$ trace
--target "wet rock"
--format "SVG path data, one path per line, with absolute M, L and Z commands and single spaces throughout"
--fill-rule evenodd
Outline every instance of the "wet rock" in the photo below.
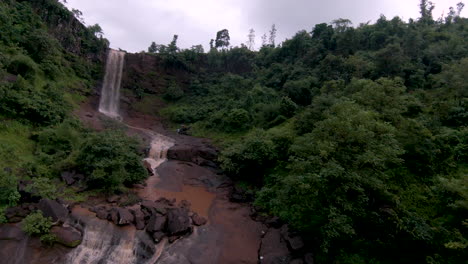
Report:
M 282 240 L 280 231 L 277 229 L 269 229 L 263 238 L 261 244 L 259 253 L 260 257 L 260 263 L 265 264 L 288 264 L 291 258 L 286 242 Z
M 242 188 L 236 186 L 236 187 L 233 188 L 229 196 L 230 201 L 233 202 L 241 203 L 252 202 L 254 198 L 252 193 L 251 193 L 247 191 Z
M 163 232 L 159 231 L 154 233 L 153 232 L 152 237 L 153 239 L 156 244 L 160 242 L 165 236 L 165 234 Z
M 283 224 L 279 217 L 275 216 L 273 217 L 272 217 L 266 220 L 265 223 L 268 227 L 276 228 L 280 228 Z
M 145 216 L 143 212 L 141 210 L 137 209 L 138 210 L 132 210 L 132 214 L 134 215 L 134 220 L 136 229 L 139 230 L 143 230 L 145 227 Z
M 303 264 L 304 263 L 302 259 L 296 259 L 292 260 L 289 264 Z
M 73 248 L 78 246 L 82 241 L 82 233 L 73 227 L 55 226 L 51 228 L 51 234 L 55 235 L 58 243 L 59 243 L 67 247 L 69 247 Z
M 302 238 L 299 236 L 291 233 L 287 225 L 284 225 L 280 230 L 282 238 L 286 241 L 287 241 L 289 248 L 294 251 L 297 251 L 303 248 L 304 246 L 304 244 Z
M 304 258 L 305 264 L 314 264 L 314 258 L 312 253 L 308 253 L 306 254 L 305 254 Z
M 107 208 L 103 207 L 94 207 L 93 209 L 96 214 L 96 216 L 100 219 L 107 220 L 109 215 L 109 212 Z
M 112 208 L 109 213 L 108 218 L 110 220 L 115 224 L 118 225 L 126 225 L 130 224 L 134 222 L 134 217 L 133 215 L 128 209 L 124 208 Z
M 135 184 L 134 183 L 133 188 L 139 189 L 143 189 L 146 187 L 141 184 Z
M 109 203 L 117 203 L 120 199 L 120 197 L 116 195 L 112 195 L 114 196 L 107 197 L 106 201 Z
M 5 210 L 5 216 L 9 223 L 15 223 L 19 222 L 30 213 L 30 212 L 29 208 L 24 208 L 20 206 L 16 207 L 12 207 Z
M 166 208 L 167 205 L 165 203 L 158 201 L 154 202 L 154 201 L 145 200 L 140 205 L 142 210 L 147 212 L 150 216 L 158 213 L 164 215 L 167 213 Z
M 73 185 L 76 181 L 73 176 L 74 176 L 74 173 L 66 171 L 64 172 L 62 172 L 61 175 L 62 180 L 68 185 Z
M 167 217 L 167 230 L 170 235 L 182 235 L 190 231 L 190 219 L 188 215 L 188 211 L 186 209 L 180 208 L 173 208 L 168 210 Z
M 176 240 L 180 238 L 180 236 L 172 236 L 168 237 L 168 242 L 171 243 L 175 242 Z
M 150 233 L 153 233 L 159 231 L 163 231 L 165 228 L 167 220 L 165 216 L 161 216 L 153 215 L 150 219 L 146 227 L 146 231 Z
M 191 205 L 191 203 L 186 200 L 182 200 L 179 204 L 178 207 L 188 209 L 190 209 Z
M 0 240 L 11 240 L 20 241 L 27 237 L 26 233 L 21 230 L 21 228 L 15 225 L 6 224 L 4 225 L 0 225 Z
M 54 200 L 46 199 L 41 199 L 38 205 L 38 209 L 42 211 L 44 216 L 47 217 L 51 217 L 54 222 L 58 222 L 63 223 L 67 217 L 69 212 L 68 211 L 63 205 Z
M 206 164 L 208 163 L 217 166 L 213 163 L 210 163 L 210 161 L 216 161 L 218 154 L 216 150 L 207 146 L 189 145 L 176 145 L 172 147 L 168 150 L 167 155 L 168 159 L 178 160 L 182 161 L 193 162 L 199 165 Z
M 153 175 L 154 174 L 151 163 L 149 161 L 145 160 L 144 159 L 143 165 L 144 163 L 144 166 L 146 169 L 149 175 Z
M 208 222 L 207 221 L 204 217 L 202 217 L 195 213 L 192 217 L 191 216 L 194 225 L 199 226 L 204 225 Z

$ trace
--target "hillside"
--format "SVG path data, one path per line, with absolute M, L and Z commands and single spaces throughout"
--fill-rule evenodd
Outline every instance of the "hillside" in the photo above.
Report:
M 57 0 L 0 1 L 0 221 L 35 227 L 25 230 L 46 244 L 58 242 L 49 234 L 53 223 L 27 209 L 28 215 L 10 217 L 11 208 L 23 208 L 46 198 L 80 206 L 119 198 L 119 209 L 143 203 L 141 192 L 162 190 L 145 183 L 153 181 L 156 169 L 140 161 L 151 150 L 130 134 L 161 139 L 170 160 L 160 168 L 167 188 L 198 177 L 206 182 L 184 187 L 191 191 L 179 195 L 210 211 L 204 217 L 218 225 L 202 241 L 214 252 L 221 246 L 226 260 L 244 256 L 229 251 L 230 247 L 249 251 L 249 258 L 261 259 L 262 244 L 267 240 L 263 228 L 268 226 L 287 250 L 285 259 L 320 263 L 465 263 L 468 258 L 468 83 L 466 73 L 468 66 L 468 19 L 460 16 L 463 4 L 438 20 L 433 19 L 431 6 L 421 0 L 421 17 L 407 21 L 382 16 L 375 22 L 352 27 L 349 20 L 339 19 L 300 31 L 282 43 L 276 45 L 274 31 L 258 52 L 245 46 L 231 47 L 225 41 L 227 30 L 220 31 L 215 45 L 206 53 L 198 46 L 188 49 L 177 48 L 177 35 L 169 45 L 151 45 L 147 52 L 125 54 L 120 99 L 120 122 L 106 118 L 97 112 L 109 43 L 97 26 L 85 26 Z M 191 136 L 211 139 L 221 151 L 219 155 L 204 140 L 174 133 L 184 125 Z M 187 238 L 172 248 L 196 257 Z M 282 240 L 291 234 L 300 238 L 302 245 L 296 249 Z M 221 240 L 223 229 L 227 236 L 249 237 L 248 243 Z M 88 121 L 98 123 L 100 132 L 88 127 Z M 112 228 L 121 240 L 128 232 Z M 77 184 L 67 184 L 67 174 L 75 177 Z M 244 223 L 242 228 L 230 223 L 231 219 Z M 210 184 L 216 185 L 216 192 L 208 192 Z M 152 217 L 150 213 L 143 222 L 143 228 Z M 155 136 L 155 126 L 164 136 Z M 167 199 L 165 209 L 174 207 Z M 44 222 L 45 228 L 34 226 Z

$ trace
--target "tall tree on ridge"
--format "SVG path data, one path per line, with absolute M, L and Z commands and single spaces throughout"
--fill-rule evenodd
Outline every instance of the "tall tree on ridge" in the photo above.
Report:
M 216 36 L 215 45 L 216 48 L 220 48 L 224 50 L 228 48 L 230 44 L 230 39 L 229 32 L 227 29 L 223 29 L 223 30 L 218 31 Z
M 247 47 L 251 50 L 255 49 L 255 31 L 253 28 L 249 30 L 248 38 Z
M 269 44 L 273 47 L 275 47 L 275 43 L 276 35 L 277 31 L 276 26 L 277 25 L 273 24 L 270 31 L 269 42 Z

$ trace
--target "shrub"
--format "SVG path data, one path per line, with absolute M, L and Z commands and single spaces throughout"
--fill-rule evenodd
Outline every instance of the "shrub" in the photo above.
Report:
M 228 173 L 239 178 L 255 181 L 261 180 L 262 179 L 257 177 L 262 176 L 266 166 L 270 166 L 272 161 L 274 161 L 276 156 L 275 149 L 275 145 L 264 130 L 257 129 L 248 134 L 242 141 L 231 145 L 221 153 L 220 160 L 222 168 Z
M 11 172 L 7 170 L 1 169 L 0 170 L 0 206 L 3 205 L 13 206 L 17 203 L 20 198 L 20 195 L 17 188 L 18 184 L 18 181 L 16 176 Z
M 36 63 L 29 57 L 25 55 L 19 54 L 21 55 L 17 55 L 12 58 L 10 63 L 7 68 L 8 72 L 16 75 L 20 75 L 27 79 L 31 79 L 34 78 L 38 70 L 38 67 Z
M 40 237 L 42 243 L 51 244 L 55 241 L 55 235 L 50 234 L 50 230 L 53 224 L 51 217 L 44 217 L 41 211 L 37 211 L 32 213 L 23 219 L 22 226 L 23 231 L 27 233 L 28 235 L 32 236 L 36 236 Z
M 183 97 L 184 96 L 184 92 L 175 82 L 171 82 L 166 88 L 163 95 L 163 98 L 170 101 L 176 101 Z
M 106 131 L 104 132 L 91 134 L 85 141 L 81 147 L 76 161 L 79 170 L 87 176 L 88 187 L 98 189 L 103 189 L 110 192 L 116 191 L 122 184 L 130 184 L 138 182 L 144 179 L 148 175 L 142 165 L 141 158 L 138 152 L 138 142 L 134 139 L 127 136 L 119 131 Z
M 37 177 L 39 178 L 34 178 L 33 177 L 32 184 L 30 184 L 26 187 L 26 191 L 34 195 L 34 196 L 38 196 L 42 198 L 55 199 L 57 198 L 57 189 L 55 183 L 53 183 L 50 179 L 43 177 Z

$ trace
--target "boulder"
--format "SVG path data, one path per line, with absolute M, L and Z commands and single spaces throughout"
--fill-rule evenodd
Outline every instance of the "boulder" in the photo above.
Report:
M 218 154 L 216 150 L 207 146 L 191 145 L 187 145 L 183 144 L 179 145 L 175 145 L 168 150 L 167 157 L 169 159 L 184 161 L 189 162 L 193 162 L 199 165 L 208 164 L 212 166 L 216 166 L 216 164 L 209 161 L 216 161 Z
M 21 228 L 15 225 L 9 224 L 4 224 L 0 225 L 0 240 L 11 240 L 20 241 L 27 237 L 26 233 L 25 232 L 21 230 Z
M 153 232 L 152 237 L 153 239 L 156 244 L 160 242 L 165 236 L 165 234 L 163 232 L 159 231 L 154 233 Z
M 132 210 L 132 214 L 134 215 L 134 220 L 136 229 L 139 230 L 143 230 L 145 227 L 145 216 L 143 212 L 141 210 L 137 209 L 138 210 Z
M 15 223 L 19 222 L 30 213 L 30 212 L 29 208 L 23 208 L 22 206 L 19 206 L 15 207 L 7 208 L 5 211 L 5 216 L 9 223 Z
M 188 210 L 181 208 L 172 208 L 168 210 L 167 215 L 167 230 L 170 235 L 182 235 L 190 231 L 190 219 L 188 215 Z
M 242 203 L 252 202 L 254 200 L 254 196 L 253 193 L 247 191 L 242 188 L 235 186 L 230 193 L 229 198 L 231 202 Z
M 297 251 L 303 248 L 304 247 L 304 243 L 301 237 L 297 235 L 292 234 L 290 231 L 288 226 L 286 225 L 284 225 L 280 230 L 282 238 L 286 241 L 287 241 L 289 248 L 294 251 Z
M 46 199 L 41 199 L 38 205 L 38 209 L 42 211 L 43 215 L 46 217 L 51 217 L 54 222 L 58 222 L 63 223 L 67 217 L 69 212 L 63 205 L 54 200 Z
M 304 263 L 302 259 L 296 259 L 292 260 L 289 264 L 303 264 Z
M 305 254 L 304 258 L 305 262 L 305 264 L 314 264 L 314 258 L 312 253 L 309 253 Z
M 265 223 L 268 227 L 279 228 L 283 225 L 283 223 L 280 219 L 279 217 L 275 216 L 273 217 L 272 217 L 266 220 Z
M 260 259 L 260 263 L 265 264 L 289 264 L 291 257 L 288 248 L 285 242 L 281 238 L 281 232 L 277 229 L 269 229 L 266 233 L 262 240 L 259 253 Z
M 146 231 L 150 233 L 153 233 L 159 231 L 163 231 L 165 228 L 167 220 L 165 216 L 163 216 L 153 215 L 150 219 L 146 227 Z
M 76 229 L 72 227 L 68 226 L 67 227 L 61 226 L 55 226 L 51 228 L 51 234 L 55 235 L 57 242 L 67 247 L 71 247 L 72 248 L 76 247 L 81 244 L 82 240 L 82 233 Z
M 171 243 L 175 242 L 176 240 L 180 238 L 180 236 L 172 236 L 168 237 L 168 242 Z
M 61 173 L 61 177 L 64 182 L 68 185 L 73 185 L 76 181 L 74 177 L 74 173 L 73 172 L 65 171 Z
M 100 219 L 107 220 L 109 215 L 109 212 L 107 208 L 103 207 L 95 207 L 94 209 L 93 207 L 94 212 L 95 212 L 97 217 Z
M 191 205 L 191 203 L 186 200 L 183 200 L 179 202 L 178 207 L 188 209 L 190 209 Z
M 144 163 L 144 166 L 146 169 L 149 175 L 153 175 L 154 173 L 153 171 L 151 162 L 147 161 L 149 160 L 144 160 L 143 165 Z
M 193 224 L 197 226 L 205 225 L 207 222 L 207 220 L 203 217 L 202 217 L 195 213 L 196 214 L 193 214 L 191 218 L 192 218 Z
M 126 225 L 130 224 L 134 222 L 134 218 L 133 214 L 128 210 L 130 209 L 122 208 L 112 208 L 109 213 L 108 218 L 110 220 L 115 224 L 118 225 Z
M 108 203 L 117 203 L 120 199 L 120 197 L 116 195 L 114 195 L 107 197 L 106 200 Z
M 150 215 L 154 215 L 158 213 L 162 215 L 165 215 L 166 213 L 166 209 L 167 205 L 163 202 L 157 201 L 155 202 L 153 201 L 146 200 L 142 202 L 140 206 L 142 210 L 147 212 Z

